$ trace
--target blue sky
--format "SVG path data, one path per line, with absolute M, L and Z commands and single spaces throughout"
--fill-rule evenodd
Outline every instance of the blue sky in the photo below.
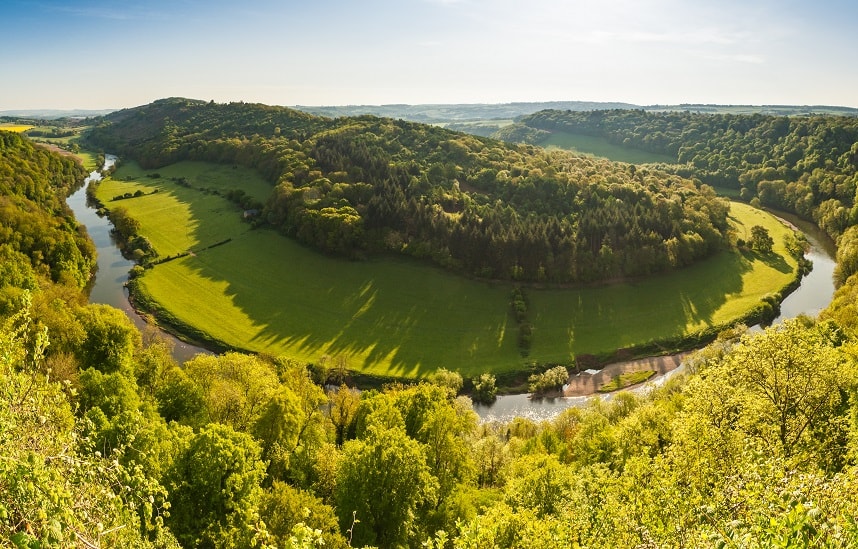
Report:
M 0 6 L 0 110 L 48 108 L 117 108 L 141 105 L 163 97 L 180 96 L 221 102 L 238 100 L 280 105 L 322 105 L 416 103 L 490 103 L 557 100 L 618 101 L 640 104 L 710 103 L 733 104 L 822 104 L 858 107 L 858 3 L 848 0 L 456 0 L 241 0 L 152 0 L 135 2 L 111 0 L 4 0 Z

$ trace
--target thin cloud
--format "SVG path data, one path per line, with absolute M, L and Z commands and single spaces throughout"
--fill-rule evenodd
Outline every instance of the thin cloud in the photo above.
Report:
M 747 54 L 741 53 L 739 54 L 708 54 L 701 56 L 704 58 L 716 61 L 733 62 L 751 64 L 761 64 L 765 63 L 767 59 L 765 56 L 756 54 Z

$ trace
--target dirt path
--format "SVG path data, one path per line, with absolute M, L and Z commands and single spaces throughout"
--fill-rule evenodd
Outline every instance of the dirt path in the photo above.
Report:
M 680 365 L 682 361 L 690 352 L 684 352 L 672 355 L 653 357 L 615 363 L 604 366 L 600 371 L 588 370 L 571 376 L 563 396 L 585 396 L 595 394 L 601 386 L 610 381 L 617 375 L 647 370 L 654 371 L 658 374 L 663 374 L 675 369 Z

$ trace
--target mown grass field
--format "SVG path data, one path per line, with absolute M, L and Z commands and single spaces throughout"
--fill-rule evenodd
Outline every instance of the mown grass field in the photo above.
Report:
M 125 207 L 141 224 L 140 233 L 146 236 L 160 256 L 172 256 L 183 252 L 201 249 L 248 231 L 250 226 L 241 219 L 242 209 L 211 191 L 223 192 L 239 189 L 263 202 L 273 187 L 252 170 L 241 167 L 232 168 L 199 162 L 182 162 L 156 170 L 144 171 L 134 162 L 121 165 L 114 177 L 106 180 L 100 186 L 96 197 L 108 208 Z M 119 200 L 113 198 L 140 190 L 145 196 Z M 186 178 L 191 187 L 180 186 L 172 178 Z M 161 177 L 153 178 L 146 176 L 156 173 Z
M 676 159 L 667 155 L 662 155 L 628 147 L 621 146 L 611 143 L 605 138 L 582 135 L 559 131 L 555 131 L 548 139 L 538 144 L 546 148 L 558 148 L 573 151 L 582 154 L 607 158 L 614 161 L 625 162 L 634 164 L 663 162 L 668 163 L 675 163 Z
M 415 261 L 391 257 L 355 263 L 322 255 L 268 229 L 251 230 L 240 218 L 241 211 L 221 197 L 182 187 L 167 179 L 173 174 L 200 171 L 198 177 L 214 177 L 214 171 L 237 175 L 231 168 L 198 163 L 184 163 L 158 170 L 162 178 L 150 179 L 135 165 L 122 166 L 114 179 L 103 183 L 98 194 L 108 207 L 126 206 L 163 257 L 194 249 L 197 253 L 157 265 L 138 280 L 142 294 L 159 305 L 161 315 L 174 325 L 192 327 L 196 334 L 231 347 L 314 361 L 324 356 L 345 358 L 348 368 L 375 375 L 421 377 L 440 367 L 456 370 L 468 377 L 487 371 L 499 373 L 519 371 L 530 361 L 568 363 L 576 353 L 603 354 L 614 350 L 688 334 L 741 317 L 766 294 L 779 290 L 793 279 L 797 267 L 793 258 L 724 252 L 691 268 L 638 282 L 594 288 L 526 290 L 534 333 L 530 356 L 522 358 L 516 343 L 517 327 L 510 313 L 510 286 L 470 280 Z M 741 239 L 755 223 L 767 226 L 780 253 L 788 230 L 772 216 L 735 202 L 731 213 Z M 140 188 L 146 192 L 159 188 L 159 193 L 111 203 L 109 197 Z M 230 243 L 208 249 L 202 248 L 230 237 Z M 223 186 L 234 180 L 228 175 L 221 175 Z

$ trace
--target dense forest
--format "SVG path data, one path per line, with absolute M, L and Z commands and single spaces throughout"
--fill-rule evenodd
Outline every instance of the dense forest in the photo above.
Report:
M 719 250 L 727 241 L 727 203 L 698 182 L 650 168 L 641 169 L 467 135 L 427 125 L 368 116 L 327 119 L 285 108 L 241 103 L 219 104 L 182 99 L 170 99 L 111 114 L 97 122 L 88 139 L 99 147 L 133 159 L 150 168 L 188 159 L 240 164 L 255 168 L 274 185 L 263 218 L 286 234 L 326 252 L 357 258 L 379 252 L 397 252 L 429 260 L 452 270 L 483 278 L 565 283 L 645 275 L 687 265 Z
M 838 242 L 839 248 L 855 248 L 853 231 L 842 238 L 848 227 L 858 224 L 858 203 L 855 198 L 858 187 L 858 118 L 834 116 L 782 116 L 644 112 L 639 110 L 611 110 L 587 112 L 544 111 L 525 117 L 517 124 L 504 128 L 498 138 L 539 144 L 551 133 L 559 131 L 606 138 L 613 143 L 675 157 L 678 164 L 660 165 L 660 169 L 682 176 L 695 178 L 709 184 L 739 190 L 741 198 L 769 207 L 793 212 L 817 224 Z M 838 261 L 848 270 L 838 275 L 841 283 L 855 270 L 848 261 Z
M 647 394 L 623 393 L 566 411 L 550 422 L 535 423 L 522 417 L 506 424 L 479 424 L 457 374 L 442 370 L 426 382 L 358 393 L 346 387 L 324 389 L 313 375 L 318 369 L 283 358 L 234 354 L 196 357 L 181 367 L 172 360 L 169 345 L 153 334 L 140 334 L 121 311 L 87 303 L 79 281 L 87 266 L 58 253 L 31 253 L 30 242 L 68 242 L 86 259 L 92 250 L 60 204 L 84 174 L 70 162 L 2 132 L 2 198 L 38 214 L 14 236 L 5 235 L 0 287 L 4 295 L 0 343 L 0 543 L 17 547 L 456 547 L 855 547 L 858 539 L 858 395 L 858 277 L 849 277 L 819 320 L 800 318 L 752 336 L 733 329 L 689 360 L 688 372 Z

